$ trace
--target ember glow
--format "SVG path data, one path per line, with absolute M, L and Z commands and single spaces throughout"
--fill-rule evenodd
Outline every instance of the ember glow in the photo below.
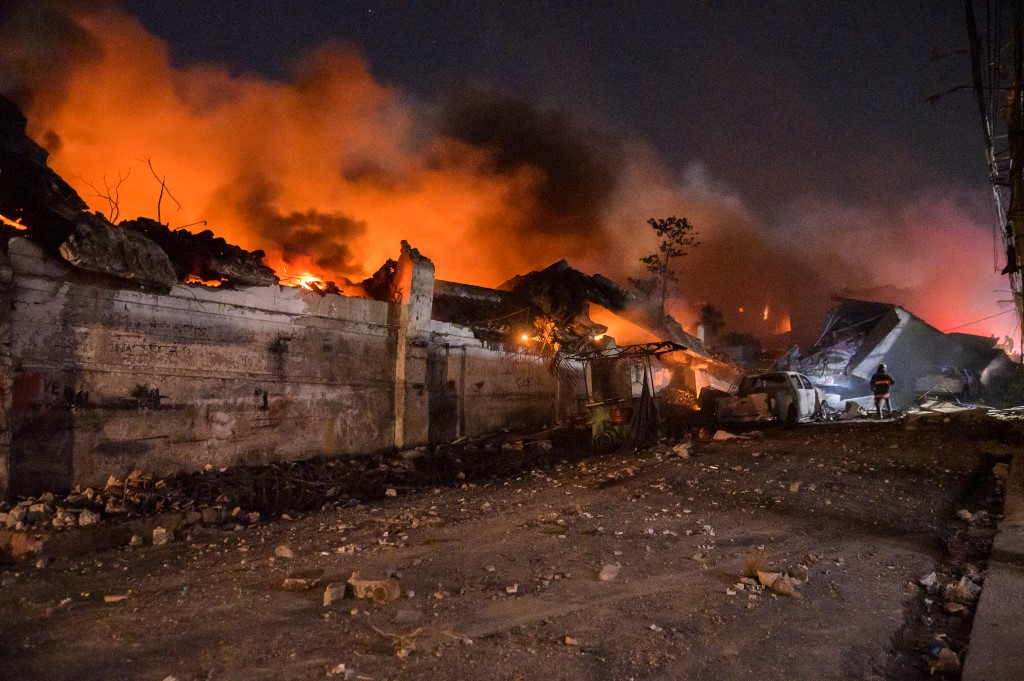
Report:
M 18 230 L 24 230 L 27 228 L 18 220 L 12 220 L 0 214 L 0 224 L 12 227 Z
M 200 277 L 190 273 L 185 279 L 184 284 L 196 284 L 213 287 L 220 287 L 223 283 L 219 280 L 205 280 Z
M 896 205 L 856 206 L 810 195 L 767 224 L 696 161 L 682 172 L 673 171 L 645 141 L 592 130 L 585 123 L 514 98 L 466 92 L 439 103 L 417 103 L 394 86 L 379 82 L 353 48 L 331 43 L 310 53 L 287 82 L 234 74 L 215 64 L 171 65 L 166 46 L 131 17 L 106 4 L 88 10 L 41 0 L 15 4 L 31 20 L 12 20 L 0 48 L 0 91 L 16 99 L 29 119 L 29 134 L 50 152 L 50 163 L 96 211 L 110 208 L 88 185 L 102 186 L 102 178 L 128 176 L 118 190 L 121 217 L 157 216 L 160 187 L 147 166 L 148 158 L 181 207 L 163 197 L 160 218 L 174 228 L 195 224 L 250 250 L 262 249 L 284 283 L 359 280 L 373 273 L 404 238 L 435 261 L 439 278 L 490 286 L 568 256 L 576 268 L 622 280 L 642 273 L 638 260 L 658 247 L 645 222 L 650 216 L 685 215 L 698 228 L 701 245 L 681 261 L 673 311 L 685 325 L 693 325 L 699 304 L 709 301 L 726 312 L 726 329 L 762 333 L 795 327 L 813 342 L 833 293 L 873 298 L 900 304 L 943 329 L 994 314 L 1004 283 L 993 271 L 989 226 L 974 215 L 989 216 L 955 190 L 939 189 Z M 790 308 L 785 320 L 742 313 L 761 307 L 753 293 Z M 1002 318 L 966 329 L 974 333 L 1003 333 Z M 620 342 L 639 339 L 601 319 Z M 291 279 L 284 271 L 310 273 Z

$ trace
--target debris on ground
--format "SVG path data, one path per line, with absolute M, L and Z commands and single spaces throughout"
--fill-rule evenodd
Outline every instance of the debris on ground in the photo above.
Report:
M 965 575 L 955 584 L 947 584 L 945 588 L 944 595 L 946 602 L 958 603 L 966 606 L 974 603 L 977 599 L 981 591 L 981 587 Z
M 336 583 L 331 583 L 326 586 L 323 597 L 323 606 L 325 607 L 329 606 L 333 603 L 345 598 L 347 592 L 348 586 L 347 582 L 334 582 Z
M 351 589 L 351 593 L 354 598 L 364 600 L 370 600 L 377 603 L 383 603 L 398 599 L 401 595 L 401 587 L 399 582 L 394 578 L 376 579 L 360 579 L 358 572 L 353 572 L 347 581 Z
M 292 591 L 294 592 L 310 590 L 319 584 L 325 574 L 324 570 L 310 570 L 291 574 L 286 577 L 282 584 L 282 588 L 286 591 Z
M 712 437 L 712 440 L 717 441 L 724 441 L 736 439 L 750 439 L 746 436 L 734 434 L 724 430 L 717 430 Z
M 759 572 L 757 576 L 760 584 L 774 592 L 800 601 L 804 597 L 796 589 L 796 580 L 794 580 L 787 574 L 783 572 Z

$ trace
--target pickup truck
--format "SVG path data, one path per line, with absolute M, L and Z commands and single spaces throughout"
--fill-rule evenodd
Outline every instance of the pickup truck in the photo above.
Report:
M 814 419 L 820 415 L 825 397 L 821 391 L 812 385 L 808 378 L 800 373 L 783 371 L 765 373 L 743 377 L 737 384 L 734 392 L 720 397 L 716 405 L 716 416 L 721 423 L 750 423 L 780 421 L 793 424 Z

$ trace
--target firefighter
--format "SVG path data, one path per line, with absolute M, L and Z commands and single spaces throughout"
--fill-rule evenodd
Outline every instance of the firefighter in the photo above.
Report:
M 874 396 L 877 418 L 882 420 L 882 407 L 883 401 L 891 419 L 892 411 L 890 400 L 890 395 L 891 387 L 894 383 L 894 379 L 887 373 L 885 363 L 879 365 L 877 370 L 872 377 L 870 381 L 870 385 Z

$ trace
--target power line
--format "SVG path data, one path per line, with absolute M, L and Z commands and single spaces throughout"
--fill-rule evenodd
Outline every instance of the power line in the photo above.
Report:
M 1012 308 L 995 314 L 970 322 L 958 326 L 943 330 L 944 333 L 946 333 L 970 326 L 977 323 L 1016 311 L 1016 310 Z

